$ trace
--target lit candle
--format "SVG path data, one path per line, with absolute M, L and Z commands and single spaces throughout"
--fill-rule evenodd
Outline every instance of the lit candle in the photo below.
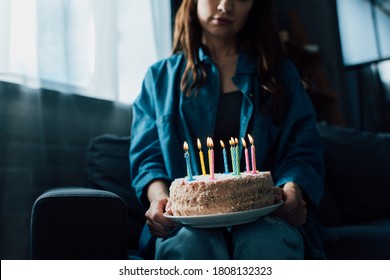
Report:
M 254 141 L 250 134 L 248 134 L 248 137 L 251 144 L 251 150 L 252 166 L 252 173 L 256 173 L 257 172 L 256 167 L 256 159 L 255 150 Z
M 233 175 L 236 175 L 236 164 L 235 155 L 236 155 L 234 147 L 234 140 L 232 137 L 229 141 L 229 143 L 231 146 L 230 150 L 231 154 L 232 161 Z
M 184 152 L 185 150 L 184 156 L 186 160 L 187 169 L 188 181 L 193 181 L 194 179 L 192 175 L 190 160 L 190 156 L 188 150 L 188 145 L 186 141 L 185 141 L 183 145 Z
M 209 158 L 209 163 L 210 175 L 210 179 L 212 180 L 216 179 L 214 177 L 214 157 L 213 142 L 211 138 L 209 136 L 207 139 L 207 145 L 209 148 L 209 154 L 208 152 Z
M 226 174 L 229 173 L 228 170 L 227 156 L 225 146 L 223 141 L 221 140 L 220 139 L 220 143 L 223 149 L 223 153 L 224 161 L 225 172 Z
M 248 151 L 246 143 L 247 142 L 243 139 L 245 138 L 241 138 L 243 146 L 244 146 L 245 157 L 246 167 L 246 172 L 250 172 L 249 159 Z
M 206 170 L 204 161 L 204 157 L 203 153 L 201 149 L 202 149 L 201 143 L 198 137 L 197 141 L 197 145 L 199 149 L 199 153 L 200 161 L 201 165 L 202 175 L 206 175 Z
M 236 158 L 236 169 L 237 167 L 236 171 L 237 175 L 240 175 L 240 161 L 239 150 L 239 146 L 238 144 L 239 142 L 237 138 L 235 138 L 235 144 L 236 148 L 235 146 Z

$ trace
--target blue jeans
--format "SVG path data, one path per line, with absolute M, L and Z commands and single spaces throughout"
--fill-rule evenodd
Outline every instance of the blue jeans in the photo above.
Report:
M 283 220 L 275 217 L 267 216 L 254 222 L 230 227 L 214 228 L 195 228 L 188 226 L 180 226 L 173 232 L 171 236 L 165 239 L 159 238 L 156 243 L 156 259 L 189 260 L 201 260 L 214 259 L 219 260 L 240 259 L 245 260 L 265 259 L 269 260 L 280 259 L 304 259 L 304 244 L 302 236 L 297 229 L 293 227 Z

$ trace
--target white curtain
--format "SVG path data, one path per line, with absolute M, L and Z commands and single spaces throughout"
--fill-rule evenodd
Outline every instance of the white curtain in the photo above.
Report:
M 127 103 L 131 103 L 139 93 L 142 81 L 148 66 L 160 59 L 169 56 L 171 52 L 171 25 L 170 0 L 10 0 L 0 0 L 0 79 L 21 83 L 35 87 L 42 87 Z

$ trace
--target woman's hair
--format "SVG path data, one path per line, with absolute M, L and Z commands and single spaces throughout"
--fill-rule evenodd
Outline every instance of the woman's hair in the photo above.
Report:
M 276 72 L 282 52 L 282 48 L 281 44 L 274 20 L 273 7 L 272 0 L 253 0 L 253 5 L 243 28 L 239 33 L 237 38 L 238 44 L 238 48 L 244 50 L 255 59 L 258 77 L 261 85 L 264 90 L 274 95 L 275 102 L 279 103 L 281 90 L 277 82 Z M 206 81 L 206 73 L 202 64 L 198 63 L 199 59 L 198 51 L 201 46 L 202 34 L 202 30 L 197 15 L 197 0 L 184 0 L 176 13 L 173 46 L 173 53 L 183 52 L 187 59 L 187 64 L 181 82 L 181 89 L 188 96 Z
M 173 54 L 182 51 L 187 59 L 187 63 L 181 82 L 181 89 L 188 97 L 195 88 L 200 86 L 206 80 L 206 74 L 201 64 L 197 63 L 199 60 L 198 51 L 201 45 L 202 35 L 202 30 L 197 15 L 197 0 L 183 0 L 176 14 L 173 43 Z

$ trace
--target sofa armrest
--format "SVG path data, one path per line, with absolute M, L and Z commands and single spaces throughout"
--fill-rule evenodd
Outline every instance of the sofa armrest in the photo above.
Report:
M 130 175 L 129 154 L 130 136 L 125 137 L 109 134 L 103 134 L 91 139 L 86 152 L 87 163 L 86 174 L 86 186 L 90 188 L 112 192 L 119 196 L 126 202 L 128 211 L 128 246 L 130 250 L 137 250 L 140 236 L 143 227 L 146 221 L 144 215 L 147 209 L 144 208 L 138 200 L 134 190 L 131 186 Z
M 30 253 L 31 259 L 126 259 L 127 255 L 127 207 L 125 202 L 117 195 L 107 191 L 76 187 L 65 188 L 49 190 L 37 198 L 33 206 L 32 211 L 30 229 Z
M 388 166 L 390 166 L 390 133 L 377 133 L 333 126 L 325 124 L 319 124 L 317 127 L 321 136 L 324 146 L 324 156 L 326 168 L 326 176 L 325 181 L 328 188 L 329 195 L 333 200 L 324 211 L 328 212 L 330 207 L 335 208 L 339 211 L 345 224 L 354 224 L 363 223 L 374 220 L 386 219 L 390 218 L 390 205 L 387 200 L 390 195 L 389 181 L 390 183 L 390 172 L 388 172 Z M 340 223 L 331 225 L 340 225 Z

